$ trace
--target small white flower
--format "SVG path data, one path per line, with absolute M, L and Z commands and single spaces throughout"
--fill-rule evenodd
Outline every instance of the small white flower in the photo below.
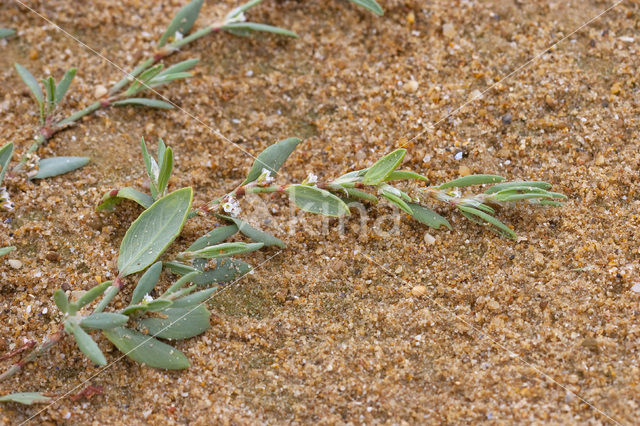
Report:
M 182 40 L 184 36 L 183 35 L 183 34 L 178 31 L 176 31 L 174 36 L 174 40 L 177 41 Z
M 231 216 L 237 216 L 240 214 L 241 210 L 239 203 L 236 199 L 232 198 L 229 198 L 228 201 L 222 204 L 222 207 L 224 211 L 231 214 Z
M 258 180 L 258 182 L 262 182 L 269 183 L 273 182 L 276 179 L 271 175 L 271 171 L 263 167 L 261 175 Z
M 0 187 L 0 208 L 1 208 L 7 211 L 11 211 L 15 208 L 13 202 L 11 202 L 9 193 L 8 192 L 5 187 Z
M 143 297 L 142 301 L 142 304 L 146 304 L 145 305 L 153 301 L 155 299 L 148 294 L 147 294 Z
M 307 177 L 306 180 L 307 183 L 312 184 L 316 183 L 318 180 L 318 176 L 310 172 Z

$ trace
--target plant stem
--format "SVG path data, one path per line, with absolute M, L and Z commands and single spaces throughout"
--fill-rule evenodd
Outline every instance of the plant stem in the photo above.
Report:
M 61 324 L 60 330 L 47 338 L 38 346 L 24 358 L 10 367 L 9 369 L 0 375 L 0 382 L 11 377 L 22 369 L 27 363 L 32 361 L 39 356 L 43 354 L 48 350 L 59 342 L 64 337 L 64 332 Z
M 61 128 L 63 126 L 74 122 L 81 118 L 94 112 L 104 106 L 108 106 L 108 102 L 97 101 L 92 104 L 88 106 L 81 110 L 74 113 L 68 117 L 58 122 L 56 126 Z
M 112 285 L 107 289 L 102 300 L 98 304 L 92 313 L 98 313 L 102 312 L 118 293 L 124 284 L 119 275 L 114 281 Z

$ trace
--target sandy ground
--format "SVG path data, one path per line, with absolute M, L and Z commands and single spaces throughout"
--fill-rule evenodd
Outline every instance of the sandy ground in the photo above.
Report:
M 341 0 L 270 1 L 251 12 L 250 19 L 291 28 L 302 36 L 297 41 L 268 36 L 244 39 L 221 33 L 207 38 L 169 60 L 202 58 L 193 80 L 163 89 L 162 93 L 202 121 L 196 121 L 178 110 L 166 112 L 128 108 L 101 112 L 53 138 L 39 155 L 89 155 L 93 161 L 80 172 L 36 183 L 15 176 L 6 179 L 16 210 L 2 215 L 1 240 L 19 249 L 0 261 L 0 345 L 5 352 L 28 338 L 40 338 L 55 326 L 57 315 L 51 296 L 56 287 L 80 291 L 112 276 L 120 240 L 140 209 L 127 203 L 110 215 L 93 211 L 104 191 L 122 185 L 142 187 L 144 180 L 138 140 L 163 138 L 178 154 L 173 189 L 193 185 L 199 203 L 231 190 L 244 176 L 253 159 L 210 131 L 211 127 L 252 154 L 289 135 L 306 139 L 279 176 L 281 182 L 301 181 L 311 170 L 323 180 L 366 165 L 401 144 L 409 148 L 404 167 L 426 174 L 434 183 L 457 177 L 461 169 L 550 182 L 570 198 L 562 209 L 508 208 L 498 214 L 520 234 L 519 242 L 505 240 L 439 206 L 437 211 L 453 219 L 454 231 L 433 231 L 404 216 L 396 230 L 383 237 L 374 222 L 391 211 L 384 203 L 371 209 L 367 228 L 354 215 L 342 236 L 333 221 L 325 232 L 320 218 L 298 213 L 305 226 L 291 224 L 288 203 L 283 198 L 266 199 L 275 212 L 260 224 L 286 240 L 288 248 L 209 302 L 213 326 L 205 335 L 176 344 L 193 361 L 190 370 L 174 373 L 152 370 L 123 359 L 101 374 L 68 340 L 16 377 L 0 384 L 0 392 L 41 391 L 61 395 L 86 380 L 105 391 L 89 400 L 63 399 L 37 416 L 33 421 L 76 424 L 347 423 L 635 423 L 640 413 L 639 327 L 638 256 L 640 190 L 638 171 L 638 1 L 625 1 L 453 116 L 448 113 L 608 7 L 614 1 L 381 1 L 387 14 L 380 19 Z M 79 67 L 78 76 L 63 110 L 68 113 L 91 103 L 95 85 L 118 81 L 119 71 L 30 12 L 9 1 L 0 3 L 0 25 L 17 28 L 20 36 L 0 46 L 0 142 L 14 141 L 20 153 L 34 136 L 36 117 L 31 98 L 11 66 L 17 60 L 38 75 L 61 76 L 70 65 Z M 148 2 L 99 0 L 88 2 L 52 0 L 27 3 L 119 65 L 130 70 L 141 53 L 149 51 L 181 1 Z M 171 250 L 178 251 L 217 223 L 213 218 L 190 222 Z M 42 407 L 0 406 L 2 423 L 20 423 Z M 198 25 L 225 14 L 237 2 L 206 2 Z M 272 249 L 246 257 L 257 266 L 278 252 Z M 98 341 L 111 362 L 119 355 L 103 337 Z M 418 284 L 427 287 L 424 295 L 416 298 L 411 291 Z M 22 267 L 14 270 L 6 259 L 20 259 Z M 425 243 L 425 231 L 436 238 L 432 245 Z

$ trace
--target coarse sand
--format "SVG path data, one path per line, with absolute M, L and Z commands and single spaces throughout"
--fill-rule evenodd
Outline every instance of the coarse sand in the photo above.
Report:
M 16 210 L 2 213 L 1 243 L 18 249 L 0 261 L 0 354 L 19 347 L 25 339 L 40 339 L 56 328 L 58 314 L 52 299 L 54 289 L 85 290 L 114 276 L 118 246 L 128 226 L 142 210 L 125 202 L 113 214 L 94 211 L 104 191 L 123 186 L 145 187 L 139 140 L 163 140 L 176 151 L 176 168 L 169 188 L 194 187 L 196 206 L 229 191 L 243 179 L 256 154 L 275 141 L 296 135 L 305 139 L 279 173 L 278 182 L 300 182 L 311 171 L 324 180 L 366 166 L 393 149 L 404 145 L 408 151 L 403 167 L 425 174 L 434 184 L 468 173 L 493 173 L 512 179 L 546 180 L 569 197 L 563 208 L 508 207 L 497 214 L 520 235 L 517 242 L 504 239 L 439 205 L 434 208 L 452 221 L 453 231 L 429 229 L 403 214 L 393 227 L 388 203 L 370 207 L 365 224 L 356 213 L 343 224 L 291 210 L 284 196 L 243 202 L 243 214 L 267 210 L 252 221 L 286 241 L 288 249 L 259 251 L 245 257 L 257 270 L 209 301 L 213 327 L 203 335 L 176 344 L 193 365 L 182 372 L 157 371 L 121 358 L 100 375 L 69 338 L 0 386 L 0 394 L 35 390 L 60 396 L 79 385 L 101 387 L 103 392 L 88 399 L 65 397 L 36 416 L 32 422 L 48 424 L 454 423 L 637 423 L 640 412 L 639 206 L 639 1 L 626 0 L 457 112 L 457 108 L 613 4 L 613 0 L 528 1 L 382 0 L 386 15 L 380 18 L 344 0 L 269 0 L 248 13 L 249 19 L 295 30 L 299 40 L 263 34 L 247 39 L 220 32 L 207 37 L 167 60 L 201 59 L 192 79 L 159 90 L 198 121 L 178 109 L 163 111 L 128 107 L 101 111 L 53 137 L 38 155 L 88 155 L 92 163 L 71 174 L 35 182 L 15 174 L 4 179 Z M 12 65 L 17 61 L 37 75 L 60 77 L 72 65 L 79 73 L 61 110 L 67 114 L 91 103 L 98 85 L 108 86 L 122 77 L 119 70 L 13 1 L 0 3 L 0 26 L 18 29 L 18 37 L 0 43 L 0 143 L 13 141 L 22 154 L 37 131 L 37 110 Z M 118 65 L 130 70 L 152 47 L 183 0 L 23 1 Z M 169 252 L 175 253 L 220 222 L 212 217 L 190 221 Z M 17 425 L 44 408 L 6 403 L 0 407 L 0 422 Z M 195 27 L 220 18 L 239 1 L 207 1 Z M 104 337 L 94 333 L 110 362 L 121 356 Z M 165 272 L 162 285 L 173 279 Z

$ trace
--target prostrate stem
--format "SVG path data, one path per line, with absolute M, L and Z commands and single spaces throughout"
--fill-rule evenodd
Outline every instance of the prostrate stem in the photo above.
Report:
M 61 340 L 64 334 L 61 324 L 59 331 L 48 337 L 39 345 L 35 348 L 25 357 L 10 367 L 10 368 L 0 375 L 0 382 L 9 378 L 20 371 L 27 363 L 32 361 L 49 350 L 49 349 L 57 344 Z

